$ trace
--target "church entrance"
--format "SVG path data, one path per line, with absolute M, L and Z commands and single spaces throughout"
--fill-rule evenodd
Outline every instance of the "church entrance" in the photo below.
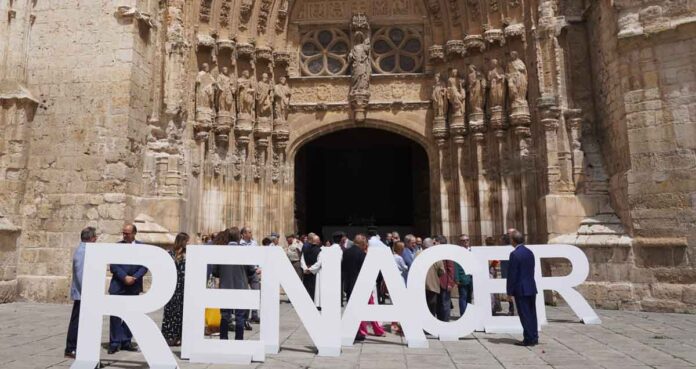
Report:
M 377 226 L 381 234 L 394 230 L 399 231 L 402 237 L 407 233 L 425 235 L 430 233 L 430 171 L 426 152 L 419 144 L 401 135 L 374 128 L 351 128 L 324 135 L 304 145 L 297 154 L 295 165 L 295 217 L 299 233 L 316 232 L 326 241 L 335 230 L 341 230 L 351 235 L 366 231 L 368 226 Z

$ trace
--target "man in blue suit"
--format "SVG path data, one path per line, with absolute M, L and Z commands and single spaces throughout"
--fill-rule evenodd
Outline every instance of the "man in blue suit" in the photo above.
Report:
M 112 277 L 109 288 L 109 294 L 116 295 L 139 295 L 143 290 L 143 277 L 148 271 L 146 267 L 138 265 L 122 264 L 111 264 L 110 269 L 112 273 Z M 112 354 L 120 350 L 131 351 L 139 350 L 131 343 L 132 337 L 132 333 L 124 321 L 120 318 L 115 316 L 110 316 L 110 338 L 108 354 Z M 123 227 L 122 234 L 123 240 L 118 243 L 133 244 L 140 244 L 134 239 L 137 232 L 136 227 L 132 224 L 128 224 Z
M 536 301 L 537 290 L 534 277 L 535 265 L 535 257 L 531 250 L 525 247 L 524 242 L 524 234 L 514 229 L 510 234 L 512 244 L 515 248 L 509 258 L 509 266 L 507 280 L 507 292 L 508 296 L 513 296 L 523 328 L 523 332 L 524 340 L 515 344 L 522 346 L 533 346 L 538 344 L 538 329 L 535 300 Z

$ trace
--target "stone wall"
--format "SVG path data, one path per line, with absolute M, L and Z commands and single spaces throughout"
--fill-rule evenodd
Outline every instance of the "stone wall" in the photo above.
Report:
M 38 2 L 33 11 L 35 19 L 31 33 L 31 46 L 27 53 L 27 85 L 42 103 L 31 127 L 26 191 L 23 198 L 19 258 L 17 270 L 19 296 L 26 299 L 48 301 L 67 301 L 72 250 L 79 242 L 79 231 L 87 225 L 94 225 L 102 232 L 117 236 L 124 221 L 134 217 L 126 210 L 131 208 L 129 197 L 137 191 L 142 163 L 141 148 L 144 142 L 143 124 L 150 101 L 149 66 L 152 59 L 148 54 L 149 29 L 137 21 L 116 16 L 117 5 L 125 5 L 119 1 L 93 1 L 78 3 L 71 1 Z
M 583 293 L 599 307 L 685 312 L 695 312 L 694 265 L 696 202 L 693 193 L 696 183 L 694 168 L 696 164 L 696 72 L 693 62 L 696 58 L 696 26 L 693 22 L 696 9 L 684 2 L 656 1 L 637 2 L 617 1 L 612 6 L 607 2 L 593 2 L 588 19 L 588 33 L 595 50 L 590 54 L 595 78 L 597 133 L 610 177 L 611 201 L 632 239 L 629 245 L 596 245 L 584 248 L 592 264 L 590 282 L 583 285 Z

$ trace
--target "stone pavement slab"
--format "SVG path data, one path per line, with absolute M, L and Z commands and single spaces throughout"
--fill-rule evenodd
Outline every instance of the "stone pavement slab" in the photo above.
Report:
M 252 369 L 274 368 L 281 369 L 389 369 L 393 368 L 426 369 L 510 369 L 514 368 L 525 369 L 608 369 L 612 368 L 669 369 L 696 368 L 696 316 L 691 315 L 597 310 L 604 324 L 597 326 L 581 325 L 567 307 L 548 307 L 549 325 L 544 327 L 540 335 L 541 345 L 531 348 L 519 347 L 511 344 L 521 338 L 515 335 L 478 333 L 455 342 L 441 342 L 431 339 L 429 349 L 408 349 L 402 337 L 388 333 L 386 337 L 370 337 L 363 343 L 344 348 L 341 356 L 337 358 L 318 357 L 308 335 L 290 304 L 283 302 L 281 306 L 281 352 L 277 355 L 268 355 L 265 362 L 246 366 L 193 364 L 180 360 L 181 369 Z M 63 358 L 66 331 L 71 307 L 67 305 L 20 303 L 0 305 L 0 368 L 6 369 L 68 368 L 73 361 Z M 110 356 L 103 349 L 102 361 L 106 368 L 139 369 L 148 367 L 141 353 L 121 352 Z M 258 325 L 254 325 L 254 330 L 246 334 L 247 339 L 259 339 Z M 108 322 L 104 319 L 102 343 L 108 342 Z M 151 315 L 159 324 L 162 314 L 158 312 Z M 172 348 L 178 360 L 180 348 Z

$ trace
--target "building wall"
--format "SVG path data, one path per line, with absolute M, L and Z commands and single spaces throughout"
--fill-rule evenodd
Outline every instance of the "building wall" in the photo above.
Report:
M 27 85 L 42 103 L 33 122 L 30 134 L 28 172 L 23 200 L 17 274 L 19 296 L 30 300 L 65 301 L 68 295 L 72 251 L 79 242 L 79 231 L 87 225 L 94 225 L 102 232 L 117 236 L 124 221 L 133 216 L 129 212 L 129 197 L 137 191 L 141 168 L 141 148 L 144 142 L 143 124 L 150 99 L 148 77 L 151 59 L 148 54 L 148 42 L 138 23 L 115 16 L 116 6 L 125 3 L 112 1 L 75 2 L 71 1 L 40 1 L 33 10 L 35 18 L 27 55 Z

